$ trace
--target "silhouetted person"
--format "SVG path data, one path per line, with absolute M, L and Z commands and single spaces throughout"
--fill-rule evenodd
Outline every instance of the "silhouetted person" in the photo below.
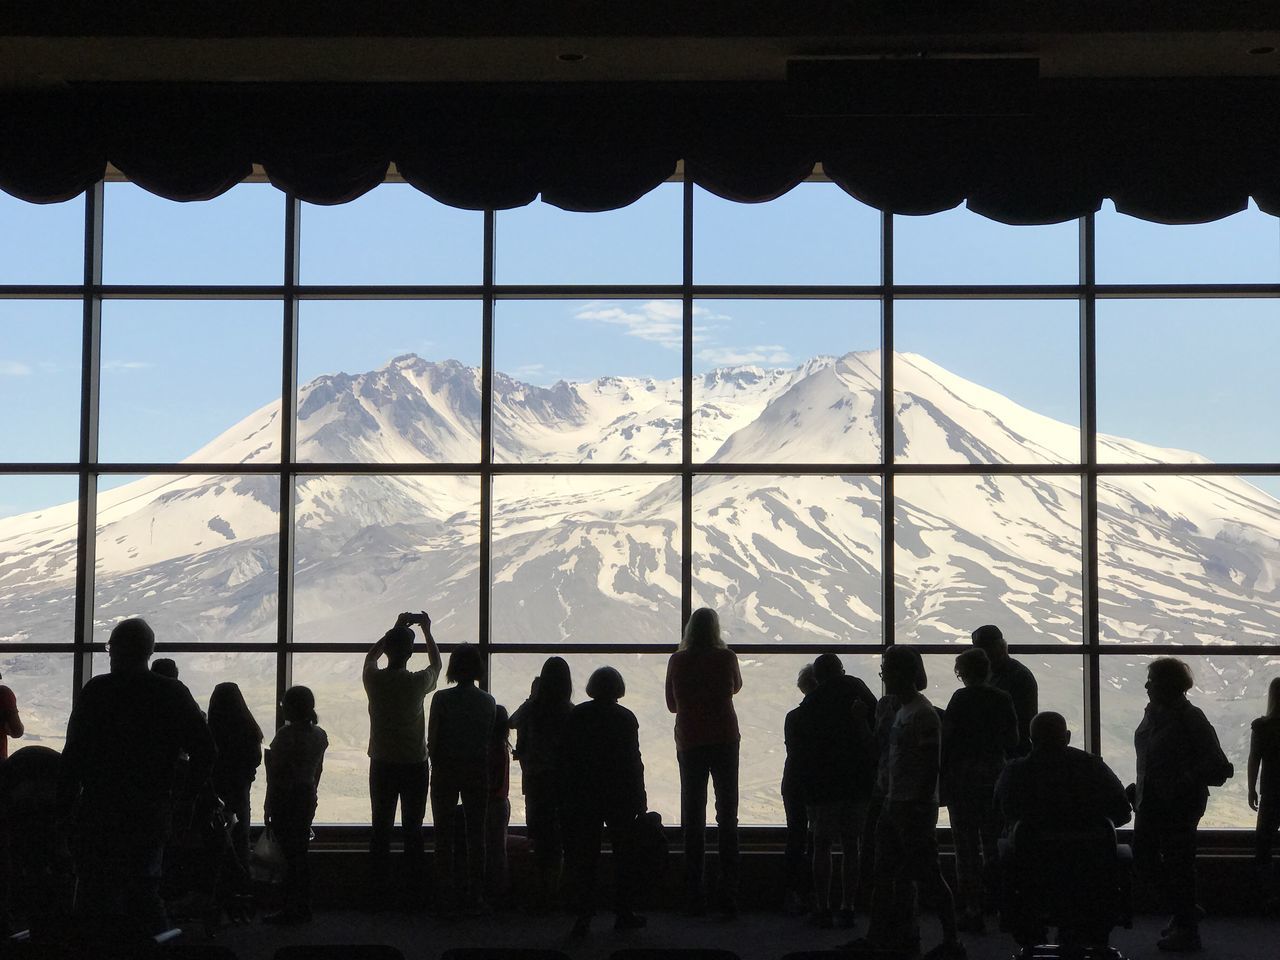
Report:
M 265 811 L 266 822 L 280 844 L 287 863 L 282 892 L 283 908 L 264 917 L 264 922 L 278 924 L 304 923 L 311 919 L 310 896 L 310 871 L 307 856 L 328 739 L 326 732 L 318 726 L 314 695 L 306 686 L 295 686 L 286 690 L 282 702 L 282 713 L 285 724 L 275 735 L 266 754 L 267 787 Z
M 875 879 L 869 932 L 854 946 L 913 951 L 920 937 L 914 909 L 916 886 L 923 898 L 937 907 L 944 941 L 924 955 L 931 960 L 966 957 L 966 951 L 957 936 L 953 897 L 940 869 L 936 836 L 941 737 L 941 720 L 930 702 L 921 692 L 927 687 L 927 677 L 919 652 L 898 645 L 883 653 L 881 674 L 886 695 L 895 698 L 898 705 L 889 722 L 887 757 L 882 769 L 885 776 L 883 805 L 876 828 Z
M 795 915 L 807 912 L 810 908 L 812 889 L 812 852 L 809 845 L 809 825 L 804 788 L 797 769 L 799 765 L 797 731 L 800 720 L 800 707 L 788 711 L 784 721 L 784 741 L 786 750 L 780 790 L 783 803 L 786 826 L 785 858 L 787 877 L 786 912 Z M 806 699 L 817 687 L 812 664 L 805 664 L 797 675 L 797 688 Z
M 1255 863 L 1269 899 L 1275 899 L 1275 886 L 1271 873 L 1271 856 L 1275 834 L 1280 825 L 1280 676 L 1269 683 L 1266 714 L 1254 720 L 1251 727 L 1250 747 L 1247 764 L 1249 807 L 1257 813 L 1255 841 Z
M 944 713 L 941 782 L 942 793 L 948 808 L 955 851 L 959 907 L 958 925 L 961 930 L 983 932 L 983 903 L 997 891 L 996 877 L 1001 820 L 993 800 L 996 781 L 1011 751 L 1019 744 L 1017 718 L 1010 695 L 988 683 L 991 668 L 986 652 L 974 646 L 955 657 L 955 674 L 964 686 L 953 694 Z M 988 880 L 988 890 L 984 892 L 984 873 Z
M 1199 914 L 1196 899 L 1196 876 L 1197 826 L 1206 809 L 1210 785 L 1221 786 L 1234 772 L 1221 748 L 1215 731 L 1201 710 L 1186 700 L 1194 682 L 1189 666 L 1180 660 L 1163 656 L 1150 662 L 1146 687 L 1150 701 L 1135 734 L 1137 777 L 1133 806 L 1136 812 L 1133 836 L 1135 861 L 1140 871 L 1157 887 L 1172 910 L 1172 917 L 1156 946 L 1174 952 L 1200 949 Z
M 488 755 L 488 794 L 485 820 L 486 828 L 486 885 L 493 903 L 507 897 L 510 888 L 507 849 L 507 836 L 511 810 L 509 797 L 511 750 L 509 737 L 510 721 L 505 706 L 497 705 Z
M 0 760 L 7 758 L 9 753 L 9 738 L 17 739 L 23 737 L 25 730 L 20 715 L 16 697 L 12 689 L 6 685 L 0 683 Z
M 563 828 L 560 804 L 561 795 L 559 766 L 564 725 L 572 708 L 573 685 L 569 665 L 562 657 L 554 656 L 547 659 L 531 685 L 530 697 L 512 715 L 511 724 L 517 731 L 516 755 L 521 767 L 522 792 L 525 799 L 527 831 L 533 848 L 533 888 L 529 904 L 536 910 L 551 909 L 555 905 L 559 889 L 563 851 Z
M 441 659 L 426 612 L 400 614 L 395 624 L 376 642 L 363 659 L 362 682 L 367 696 L 370 727 L 368 750 L 371 812 L 370 858 L 372 906 L 383 907 L 391 894 L 389 873 L 391 836 L 399 803 L 408 887 L 404 892 L 410 901 L 420 902 L 425 878 L 425 857 L 422 825 L 426 812 L 429 778 L 424 700 L 436 687 L 441 667 Z M 428 658 L 427 668 L 412 672 L 406 667 L 414 651 L 412 624 L 422 627 Z M 385 655 L 388 664 L 380 670 L 377 661 Z
M 61 775 L 61 754 L 45 746 L 27 746 L 14 752 L 0 767 L 0 854 L 3 858 L 4 903 L 0 915 L 0 927 L 10 931 L 10 921 L 16 914 L 29 927 L 44 927 L 69 913 L 74 885 L 67 856 L 57 828 L 58 792 Z
M 792 732 L 798 771 L 805 797 L 813 847 L 812 869 L 815 906 L 814 921 L 819 927 L 852 926 L 858 874 L 860 842 L 876 771 L 873 725 L 877 699 L 860 679 L 847 675 L 838 656 L 827 652 L 816 659 L 812 667 L 817 687 L 796 710 L 800 717 Z M 838 841 L 842 852 L 841 895 L 834 918 L 832 908 L 832 847 Z
M 723 644 L 717 612 L 708 607 L 692 612 L 678 649 L 669 660 L 665 684 L 667 708 L 676 715 L 675 736 L 681 787 L 681 816 L 686 864 L 687 911 L 696 914 L 705 911 L 703 880 L 708 776 L 714 789 L 720 875 L 718 908 L 727 914 L 735 913 L 738 875 L 738 780 L 740 733 L 732 699 L 743 687 L 737 656 Z
M 616 702 L 625 695 L 625 682 L 617 669 L 603 666 L 592 673 L 585 688 L 589 700 L 574 707 L 565 723 L 560 766 L 569 870 L 572 879 L 573 903 L 577 916 L 573 934 L 584 935 L 595 912 L 596 873 L 604 827 L 608 828 L 613 854 L 615 882 L 615 929 L 632 929 L 644 926 L 647 920 L 632 911 L 637 879 L 633 837 L 636 818 L 646 810 L 647 800 L 638 736 L 638 723 L 633 713 Z
M 437 692 L 432 701 L 428 730 L 428 747 L 434 772 L 430 793 L 435 832 L 435 862 L 442 909 L 449 913 L 459 901 L 470 914 L 484 913 L 485 829 L 490 748 L 496 711 L 494 698 L 476 685 L 483 678 L 483 662 L 476 647 L 463 643 L 450 654 L 446 677 L 453 686 Z M 467 872 L 465 881 L 457 875 L 455 860 L 455 809 L 461 799 L 465 823 Z
M 232 847 L 246 881 L 249 862 L 250 798 L 251 788 L 262 761 L 263 732 L 253 716 L 238 685 L 232 682 L 222 682 L 214 687 L 208 705 L 208 724 L 217 748 L 217 754 L 212 773 L 212 789 L 237 820 L 231 831 Z
M 159 894 L 164 847 L 172 823 L 174 770 L 181 752 L 187 755 L 190 782 L 204 784 L 213 765 L 215 748 L 206 722 L 187 688 L 177 681 L 153 673 L 146 667 L 154 649 L 155 635 L 144 619 L 124 619 L 112 630 L 107 646 L 111 672 L 88 681 L 71 715 L 63 754 L 64 804 L 74 806 L 74 853 L 78 878 L 76 911 L 90 917 L 128 917 L 157 932 L 168 926 Z
M 170 658 L 155 658 L 150 665 L 150 670 L 160 676 L 175 680 L 179 679 L 180 671 L 175 661 Z
M 1058 827 L 1084 826 L 1104 818 L 1115 827 L 1125 826 L 1131 818 L 1131 808 L 1121 783 L 1102 758 L 1070 746 L 1071 735 L 1063 715 L 1053 712 L 1037 714 L 1031 726 L 1032 750 L 1028 757 L 1013 759 L 1003 770 L 996 785 L 996 800 L 1005 819 L 1008 823 L 1026 822 Z
M 1007 642 L 998 626 L 988 624 L 975 629 L 971 634 L 972 644 L 986 652 L 990 665 L 990 685 L 1006 692 L 1012 699 L 1018 723 L 1019 742 L 1011 754 L 1017 756 L 1025 755 L 1030 749 L 1029 727 L 1031 719 L 1039 712 L 1038 701 L 1038 683 L 1029 668 L 1009 656 Z
M 1077 917 L 1058 931 L 1061 943 L 1080 945 L 1105 945 L 1113 922 L 1117 884 L 1114 834 L 1104 826 L 1118 827 L 1128 823 L 1132 811 L 1121 782 L 1101 758 L 1069 746 L 1071 735 L 1063 715 L 1047 711 L 1034 717 L 1030 728 L 1032 749 L 1028 756 L 1012 760 L 1003 770 L 996 786 L 996 800 L 1016 842 L 1007 865 L 1012 872 L 1010 888 L 1020 892 L 1022 902 L 1014 905 L 1011 918 L 1015 938 L 1023 945 L 1045 942 L 1046 934 L 1040 917 L 1047 911 L 1060 913 L 1074 905 Z

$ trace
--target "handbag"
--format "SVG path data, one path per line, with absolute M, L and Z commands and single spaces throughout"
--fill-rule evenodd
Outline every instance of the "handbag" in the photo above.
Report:
M 249 867 L 251 878 L 256 882 L 276 885 L 282 883 L 286 868 L 286 861 L 284 852 L 271 826 L 267 826 L 258 837 L 251 850 Z

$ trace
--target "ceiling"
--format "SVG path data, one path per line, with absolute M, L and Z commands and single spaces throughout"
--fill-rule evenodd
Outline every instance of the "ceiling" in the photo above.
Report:
M 317 0 L 299 17 L 299 4 L 276 2 L 205 2 L 8 0 L 0 10 L 0 86 L 14 88 L 121 82 L 498 82 L 773 82 L 785 79 L 788 60 L 807 57 L 930 58 L 1021 55 L 1037 58 L 1044 79 L 1280 77 L 1280 3 L 1101 0 L 1006 0 L 934 2 L 826 0 L 653 0 L 631 3 L 577 0 L 436 2 L 371 0 L 363 5 Z

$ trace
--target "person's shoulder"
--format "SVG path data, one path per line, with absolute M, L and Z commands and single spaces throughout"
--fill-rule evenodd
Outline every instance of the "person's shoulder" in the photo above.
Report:
M 1262 716 L 1254 719 L 1251 723 L 1251 729 L 1256 732 L 1261 733 L 1273 733 L 1280 732 L 1280 716 Z
M 311 725 L 311 739 L 323 748 L 327 747 L 329 743 L 329 739 L 326 731 L 318 725 Z
M 1008 670 L 1022 678 L 1034 680 L 1034 673 L 1021 661 L 1011 657 L 1008 661 Z

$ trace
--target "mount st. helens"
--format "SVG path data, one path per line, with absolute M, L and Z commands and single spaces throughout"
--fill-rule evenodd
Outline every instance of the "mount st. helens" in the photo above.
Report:
M 654 642 L 674 638 L 680 613 L 680 481 L 674 477 L 497 476 L 493 493 L 492 623 L 494 640 Z M 955 641 L 977 622 L 1000 622 L 1017 642 L 1078 642 L 1081 635 L 1081 501 L 1075 476 L 898 476 L 895 491 L 895 615 L 899 640 Z M 706 474 L 696 478 L 693 499 L 695 601 L 720 608 L 730 640 L 876 641 L 881 634 L 881 490 L 876 477 Z M 1106 477 L 1098 489 L 1100 598 L 1106 638 L 1139 642 L 1269 642 L 1280 635 L 1280 503 L 1241 479 Z M 295 640 L 369 640 L 404 607 L 428 604 L 443 639 L 472 638 L 478 621 L 479 481 L 475 476 L 332 475 L 299 477 L 295 493 Z M 207 476 L 147 476 L 98 495 L 95 620 L 100 631 L 127 614 L 146 614 L 165 640 L 275 641 L 279 480 L 271 475 Z M 742 366 L 712 370 L 694 382 L 694 457 L 714 463 L 875 463 L 880 457 L 879 352 L 814 359 L 791 371 Z M 460 363 L 403 356 L 372 372 L 318 377 L 298 397 L 298 459 L 318 463 L 475 463 L 480 452 L 481 373 Z M 497 463 L 675 463 L 681 454 L 680 382 L 614 377 L 542 387 L 494 374 L 493 443 Z M 1069 463 L 1078 457 L 1079 432 L 909 353 L 895 356 L 895 457 L 910 463 Z M 70 504 L 0 521 L 0 640 L 58 642 L 70 637 L 77 509 Z M 187 459 L 191 464 L 278 462 L 279 402 L 258 410 Z M 1141 663 L 1105 663 L 1104 679 L 1129 706 L 1106 719 L 1126 739 L 1141 708 Z M 1102 459 L 1139 463 L 1202 460 L 1193 455 L 1104 436 Z M 1211 666 L 1232 697 L 1258 698 L 1252 665 L 1225 659 Z M 789 701 L 793 663 L 778 672 L 762 657 L 751 664 L 774 709 Z M 1079 714 L 1079 689 L 1069 677 L 1056 695 L 1068 713 Z M 225 655 L 207 655 L 189 665 L 212 676 L 231 667 Z M 651 722 L 667 728 L 659 707 Z

